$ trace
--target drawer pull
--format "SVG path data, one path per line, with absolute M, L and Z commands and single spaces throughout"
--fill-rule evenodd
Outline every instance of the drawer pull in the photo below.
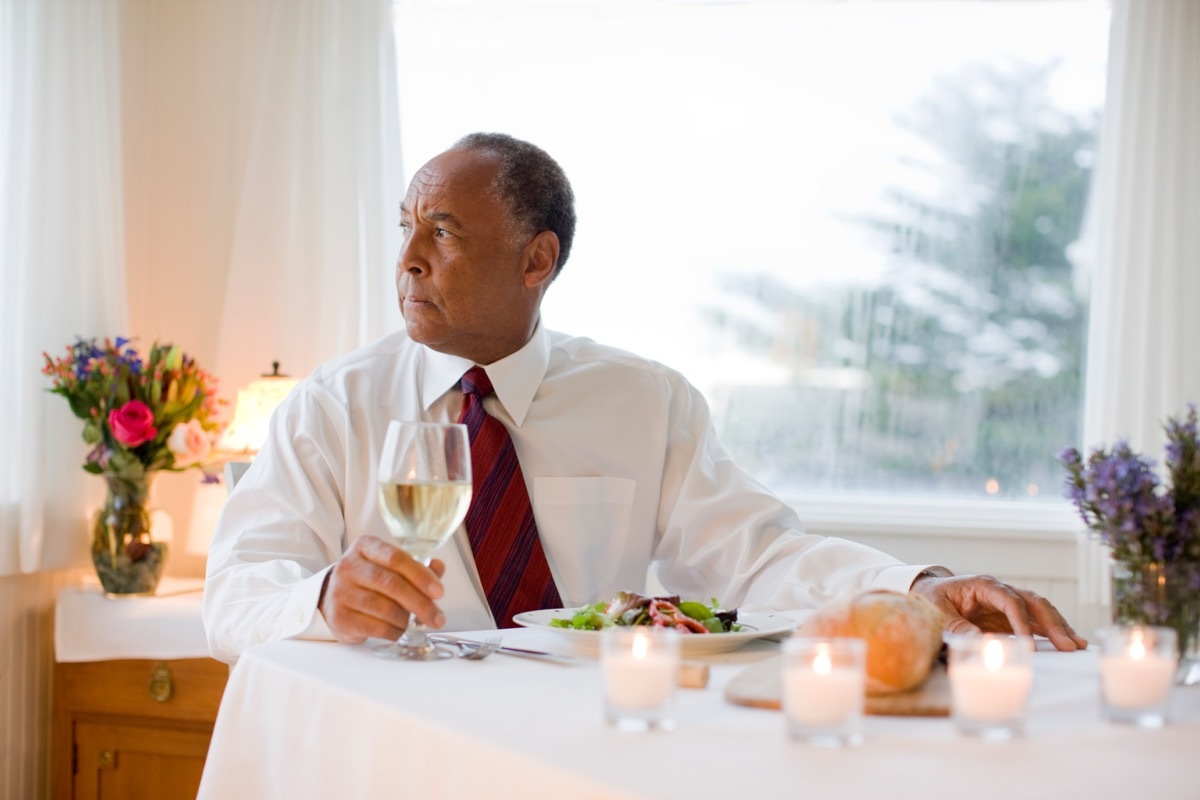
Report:
M 98 767 L 101 769 L 113 769 L 115 765 L 115 754 L 114 750 L 109 749 L 100 752 L 98 756 Z
M 172 675 L 169 666 L 164 663 L 159 663 L 153 668 L 148 688 L 149 696 L 156 702 L 166 702 L 172 697 L 174 688 Z

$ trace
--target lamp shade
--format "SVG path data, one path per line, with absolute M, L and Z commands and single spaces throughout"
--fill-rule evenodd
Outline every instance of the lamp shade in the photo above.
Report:
M 272 413 L 296 384 L 296 380 L 279 372 L 279 362 L 275 361 L 271 373 L 266 373 L 243 389 L 238 391 L 234 415 L 216 446 L 223 454 L 252 454 L 258 451 L 266 440 Z

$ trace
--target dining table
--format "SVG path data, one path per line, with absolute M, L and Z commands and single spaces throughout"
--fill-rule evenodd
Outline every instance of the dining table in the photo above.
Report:
M 828 748 L 788 739 L 782 711 L 731 703 L 724 689 L 742 672 L 780 652 L 778 640 L 756 639 L 733 651 L 688 657 L 689 663 L 707 665 L 706 686 L 680 689 L 674 730 L 622 731 L 604 721 L 600 661 L 552 629 L 524 628 L 499 631 L 504 645 L 565 655 L 551 660 L 499 652 L 480 660 L 404 661 L 379 658 L 368 643 L 357 645 L 297 640 L 263 643 L 248 649 L 234 666 L 220 708 L 199 792 L 201 800 L 240 798 L 557 798 L 609 800 L 648 800 L 720 798 L 971 798 L 1200 798 L 1200 687 L 1173 687 L 1166 726 L 1146 729 L 1102 718 L 1098 651 L 1057 652 L 1043 639 L 1036 643 L 1033 684 L 1023 734 L 1001 742 L 961 734 L 949 716 L 866 716 L 860 746 Z M 497 635 L 496 630 L 457 634 L 478 639 Z

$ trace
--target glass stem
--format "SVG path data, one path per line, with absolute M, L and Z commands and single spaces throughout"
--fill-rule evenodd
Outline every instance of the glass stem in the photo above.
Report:
M 410 611 L 405 631 L 400 640 L 400 644 L 406 647 L 423 651 L 431 649 L 432 646 L 426 635 L 426 626 L 418 622 L 414 613 Z M 417 559 L 422 565 L 428 567 L 431 557 Z

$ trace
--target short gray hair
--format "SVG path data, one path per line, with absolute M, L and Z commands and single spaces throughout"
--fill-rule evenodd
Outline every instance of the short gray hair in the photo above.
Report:
M 553 232 L 559 240 L 559 254 L 553 277 L 558 276 L 569 255 L 576 226 L 573 189 L 560 165 L 542 149 L 532 144 L 502 133 L 472 133 L 461 138 L 451 149 L 485 153 L 495 156 L 500 162 L 499 171 L 491 186 L 523 234 L 530 236 L 545 230 Z

